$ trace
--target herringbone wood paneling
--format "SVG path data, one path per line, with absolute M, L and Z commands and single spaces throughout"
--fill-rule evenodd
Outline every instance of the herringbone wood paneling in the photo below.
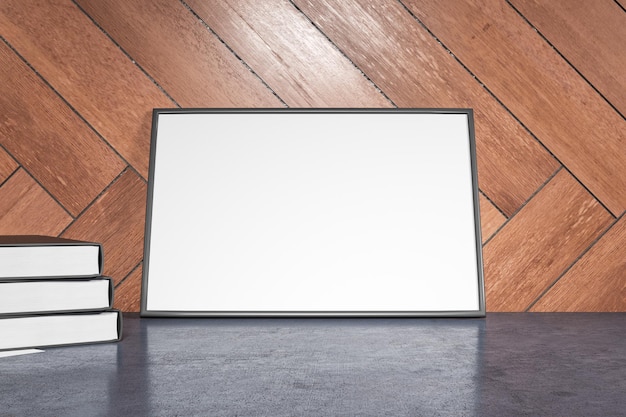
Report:
M 114 296 L 114 307 L 123 311 L 140 311 L 140 306 L 141 288 L 142 262 L 122 281 L 119 284 L 116 289 Z
M 63 233 L 61 237 L 83 240 L 102 242 L 105 255 L 105 263 L 104 274 L 111 276 L 116 284 L 122 280 L 141 261 L 143 254 L 143 247 L 144 217 L 146 206 L 147 188 L 146 184 L 135 172 L 128 170 L 121 175 L 94 203 L 94 204 Z
M 293 5 L 284 0 L 254 1 L 193 0 L 188 3 L 200 17 L 248 63 L 289 106 L 324 107 L 391 107 L 392 105 L 334 45 L 327 41 L 323 33 L 319 32 Z
M 505 221 L 506 217 L 483 195 L 481 193 L 479 202 L 480 206 L 482 235 L 483 244 L 491 237 Z
M 617 216 L 626 210 L 626 130 L 623 118 L 528 24 L 506 2 L 499 0 L 452 0 L 444 2 L 436 0 L 406 0 L 407 4 L 416 15 L 519 119 L 570 170 Z M 622 41 L 615 53 L 625 55 L 625 49 Z M 621 70 L 622 79 L 626 72 Z
M 53 196 L 73 215 L 79 214 L 118 174 L 124 168 L 124 164 L 111 148 L 99 138 L 63 100 L 51 89 L 4 43 L 0 43 L 0 144 Z
M 532 200 L 513 218 L 503 227 L 499 233 L 484 246 L 484 269 L 487 279 L 485 288 L 490 311 L 518 311 L 527 309 L 534 300 L 608 227 L 613 218 L 566 170 L 560 170 Z
M 92 17 L 140 65 L 182 106 L 191 107 L 283 107 L 282 103 L 247 67 L 179 1 L 161 0 L 141 2 L 118 0 L 100 1 L 80 0 L 79 3 Z
M 624 216 L 606 233 L 599 242 L 595 245 L 570 269 L 556 283 L 531 309 L 531 311 L 603 311 L 614 312 L 626 310 L 626 244 L 626 216 Z
M 115 45 L 69 0 L 18 1 L 8 0 L 0 3 L 2 35 L 47 82 L 98 132 L 142 175 L 147 179 L 151 113 L 152 107 L 170 107 L 174 105 L 119 48 Z
M 150 114 L 152 107 L 299 107 L 472 107 L 475 111 L 481 212 L 488 311 L 626 311 L 625 269 L 626 150 L 624 110 L 626 49 L 622 37 L 626 14 L 613 0 L 590 2 L 535 2 L 531 0 L 457 0 L 442 2 L 431 0 L 272 0 L 264 3 L 247 0 L 132 1 L 112 0 L 5 0 L 0 5 L 0 233 L 40 233 L 104 242 L 106 271 L 116 280 L 116 307 L 132 312 L 139 309 Z
M 623 44 L 626 39 L 626 15 L 615 1 L 595 1 L 592 8 L 587 0 L 552 0 L 548 1 L 528 0 L 509 0 L 512 5 L 553 45 L 603 95 L 620 111 L 622 115 L 626 114 L 626 78 L 624 74 L 626 66 L 626 56 L 623 52 Z
M 33 234 L 58 235 L 72 220 L 70 216 L 30 175 L 21 168 L 0 187 L 0 222 L 3 234 Z

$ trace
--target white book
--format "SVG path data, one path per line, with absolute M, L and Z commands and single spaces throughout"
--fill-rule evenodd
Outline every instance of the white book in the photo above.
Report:
M 87 242 L 47 236 L 21 235 L 13 236 L 0 236 L 0 279 L 13 278 L 94 276 L 102 274 L 103 264 L 103 255 L 102 246 L 98 243 Z
M 105 342 L 120 341 L 122 328 L 122 316 L 120 312 L 115 310 L 93 313 L 70 313 L 47 315 L 38 315 L 11 317 L 7 316 L 0 318 L 0 350 L 17 349 Z
M 86 279 L 50 279 L 7 281 L 0 281 L 0 314 L 22 314 L 52 312 L 99 310 L 103 310 L 111 308 L 113 304 L 113 283 L 110 277 L 97 277 Z

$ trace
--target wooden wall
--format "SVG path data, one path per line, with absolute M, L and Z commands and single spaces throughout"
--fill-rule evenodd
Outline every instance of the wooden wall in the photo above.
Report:
M 115 278 L 118 309 L 138 311 L 141 280 L 143 234 L 148 165 L 151 109 L 158 107 L 470 107 L 475 110 L 476 133 L 488 311 L 626 311 L 626 15 L 623 0 L 400 0 L 1 0 L 0 5 L 0 234 L 46 234 L 104 242 L 107 274 Z

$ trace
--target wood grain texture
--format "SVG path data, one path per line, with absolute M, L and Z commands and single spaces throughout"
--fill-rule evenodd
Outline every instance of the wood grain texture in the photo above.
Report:
M 114 308 L 127 312 L 140 312 L 140 303 L 142 280 L 142 264 L 135 269 L 115 288 L 114 294 Z
M 611 0 L 602 0 L 591 3 L 584 0 L 555 0 L 549 1 L 527 0 L 509 0 L 520 13 L 549 40 L 552 45 L 577 69 L 624 115 L 626 110 L 626 14 L 617 3 Z
M 626 121 L 584 81 L 504 0 L 453 0 L 445 2 L 434 0 L 406 0 L 407 6 L 567 167 L 616 215 L 626 210 Z
M 23 169 L 19 169 L 0 188 L 0 234 L 40 234 L 57 236 L 72 220 L 71 216 L 29 175 Z
M 623 216 L 599 241 L 596 245 L 592 248 L 532 307 L 531 311 L 559 311 L 569 312 L 592 311 L 620 312 L 626 311 L 626 216 Z
M 49 89 L 19 57 L 0 41 L 0 144 L 12 154 L 22 166 L 26 168 L 73 216 L 79 213 L 122 171 L 125 164 L 53 91 Z
M 241 62 L 179 1 L 159 0 L 147 2 L 139 2 L 120 0 L 79 0 L 78 4 L 138 62 L 179 104 L 185 107 L 282 107 L 283 105 L 263 83 Z
M 339 51 L 287 0 L 254 1 L 250 0 L 189 0 L 188 4 L 242 59 L 248 63 L 289 106 L 320 107 L 391 107 L 392 105 L 360 71 Z
M 483 247 L 486 298 L 488 311 L 523 311 L 570 265 L 611 223 L 612 217 L 567 171 L 561 170 L 495 237 Z
M 483 243 L 489 239 L 506 220 L 506 217 L 486 198 L 481 194 L 479 197 L 482 241 Z
M 100 198 L 78 219 L 63 233 L 62 237 L 99 242 L 103 244 L 105 257 L 104 266 L 104 274 L 112 277 L 116 284 L 130 272 L 141 260 L 143 256 L 143 239 L 147 189 L 146 184 L 133 171 L 127 170 Z
M 173 103 L 111 41 L 69 0 L 47 0 L 37 1 L 8 0 L 0 2 L 0 32 L 8 41 L 115 149 L 147 179 L 151 113 L 153 107 L 172 107 Z
M 19 165 L 17 163 L 4 149 L 0 147 L 0 185 L 13 173 L 15 172 Z
M 469 107 L 475 110 L 477 155 L 480 189 L 508 215 L 516 211 L 527 198 L 541 185 L 558 166 L 553 159 L 443 48 L 396 1 L 375 2 L 368 0 L 361 0 L 346 2 L 338 0 L 320 1 L 295 0 L 295 4 L 360 68 L 400 107 Z

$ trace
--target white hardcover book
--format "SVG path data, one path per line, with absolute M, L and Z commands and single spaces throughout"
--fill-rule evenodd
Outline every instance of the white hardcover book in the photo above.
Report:
M 13 278 L 96 276 L 102 274 L 103 264 L 103 253 L 101 244 L 47 236 L 17 235 L 13 236 L 0 236 L 0 279 Z
M 89 310 L 104 310 L 112 307 L 113 299 L 113 286 L 112 279 L 108 277 L 97 277 L 89 279 L 54 279 L 40 280 L 0 281 L 0 314 L 19 314 Z
M 120 312 L 116 310 L 94 313 L 71 313 L 47 315 L 38 315 L 11 317 L 7 316 L 0 319 L 0 350 L 32 348 L 37 347 L 68 345 L 118 341 L 121 337 L 121 323 L 122 317 Z

